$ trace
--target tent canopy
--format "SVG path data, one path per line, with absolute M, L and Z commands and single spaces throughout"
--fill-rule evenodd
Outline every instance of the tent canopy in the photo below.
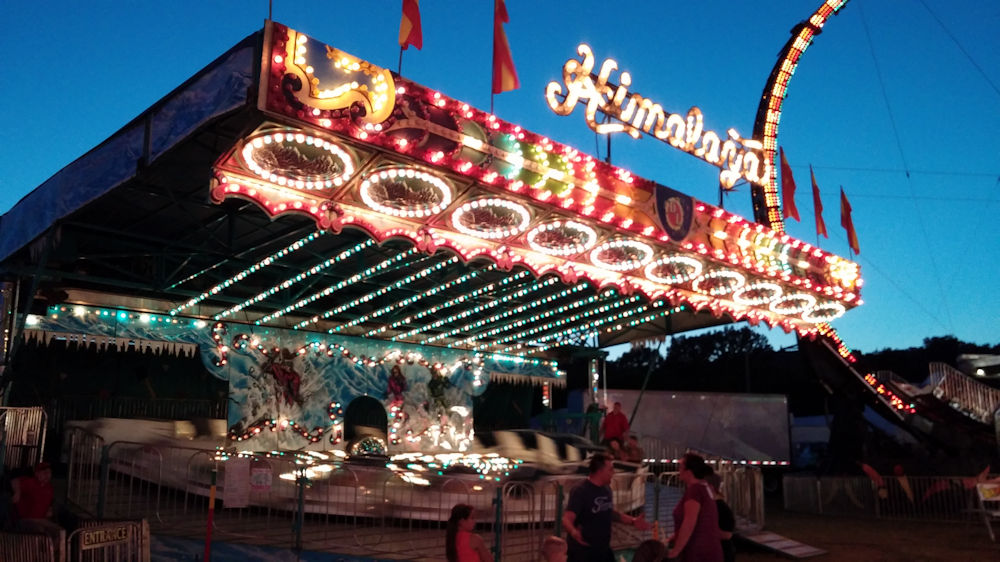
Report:
M 34 289 L 29 297 L 37 304 L 76 303 L 489 352 L 545 356 L 568 344 L 612 345 L 747 319 L 807 335 L 860 301 L 858 265 L 538 136 L 272 22 L 263 31 L 247 38 L 128 125 L 36 189 L 0 219 L 0 275 Z

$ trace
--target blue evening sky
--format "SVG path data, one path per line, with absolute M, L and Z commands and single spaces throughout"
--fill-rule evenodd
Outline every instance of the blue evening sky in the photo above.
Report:
M 790 234 L 815 244 L 808 166 L 813 165 L 821 191 L 830 238 L 819 246 L 843 256 L 849 251 L 840 224 L 838 190 L 842 185 L 849 196 L 860 241 L 864 304 L 833 323 L 847 344 L 862 351 L 919 345 L 925 337 L 951 334 L 976 344 L 1000 342 L 1000 238 L 994 218 L 1000 203 L 1000 4 L 977 0 L 852 0 L 827 26 L 806 54 L 791 82 L 778 139 L 793 167 L 802 222 L 787 224 Z M 6 2 L 0 10 L 5 81 L 0 91 L 0 212 L 108 136 L 248 34 L 262 27 L 268 11 L 267 1 L 223 0 L 136 2 L 98 1 Z M 591 45 L 599 62 L 611 57 L 632 74 L 632 90 L 660 103 L 668 112 L 683 113 L 696 104 L 704 112 L 706 128 L 722 132 L 731 127 L 749 137 L 763 86 L 792 27 L 819 7 L 820 0 L 560 2 L 509 0 L 507 30 L 522 88 L 495 98 L 497 116 L 592 154 L 605 147 L 585 125 L 581 109 L 566 118 L 550 113 L 543 96 L 547 82 L 560 79 L 562 66 L 582 41 Z M 421 8 L 424 48 L 405 52 L 403 75 L 485 110 L 490 106 L 492 1 L 423 1 Z M 397 68 L 400 1 L 342 2 L 274 0 L 274 19 L 373 63 Z M 617 136 L 612 140 L 612 163 L 714 204 L 717 199 L 717 169 L 654 139 Z M 726 208 L 752 219 L 749 193 L 744 186 L 726 197 Z M 793 337 L 769 330 L 775 345 L 791 345 Z

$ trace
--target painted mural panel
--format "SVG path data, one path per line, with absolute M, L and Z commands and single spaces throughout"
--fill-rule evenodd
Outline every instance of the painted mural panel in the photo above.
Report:
M 469 446 L 472 435 L 472 399 L 484 392 L 489 380 L 533 380 L 564 384 L 565 378 L 552 363 L 420 345 L 237 324 L 209 323 L 203 320 L 109 309 L 68 305 L 51 308 L 46 316 L 31 316 L 26 323 L 25 337 L 47 343 L 57 338 L 70 344 L 110 351 L 130 349 L 153 354 L 199 354 L 207 371 L 229 383 L 228 427 L 231 440 L 239 448 L 259 450 L 270 449 L 330 448 L 341 443 L 345 437 L 373 435 L 389 442 L 395 450 L 462 450 Z M 368 404 L 368 413 L 359 407 L 354 425 L 347 427 L 352 404 Z M 379 404 L 385 413 L 382 425 L 371 411 L 373 402 Z

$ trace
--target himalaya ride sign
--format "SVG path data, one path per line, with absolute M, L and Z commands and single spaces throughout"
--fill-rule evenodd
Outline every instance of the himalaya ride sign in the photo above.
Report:
M 563 68 L 563 84 L 551 81 L 546 88 L 546 99 L 550 108 L 559 115 L 570 115 L 580 101 L 586 103 L 585 118 L 589 128 L 600 134 L 624 132 L 637 139 L 644 132 L 720 168 L 720 184 L 727 189 L 732 188 L 740 177 L 754 184 L 763 185 L 770 175 L 763 153 L 763 145 L 760 141 L 742 138 L 735 129 L 729 129 L 725 140 L 715 131 L 704 130 L 702 111 L 697 107 L 690 108 L 686 116 L 666 112 L 661 105 L 636 93 L 629 93 L 632 79 L 630 72 L 621 72 L 618 85 L 609 81 L 618 64 L 613 59 L 605 59 L 598 73 L 594 74 L 595 58 L 589 45 L 581 44 L 577 49 L 583 60 L 568 59 Z M 597 123 L 598 111 L 618 122 Z

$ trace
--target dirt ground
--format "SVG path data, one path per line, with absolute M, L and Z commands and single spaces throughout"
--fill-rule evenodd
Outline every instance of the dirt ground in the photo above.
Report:
M 849 518 L 786 513 L 778 506 L 768 505 L 765 529 L 809 545 L 826 550 L 828 554 L 813 558 L 819 562 L 896 562 L 952 560 L 957 561 L 1000 561 L 1000 543 L 992 543 L 982 519 L 961 523 L 939 523 Z M 737 561 L 766 561 L 789 560 L 781 555 L 740 543 Z M 994 522 L 994 532 L 1000 534 L 1000 522 Z

